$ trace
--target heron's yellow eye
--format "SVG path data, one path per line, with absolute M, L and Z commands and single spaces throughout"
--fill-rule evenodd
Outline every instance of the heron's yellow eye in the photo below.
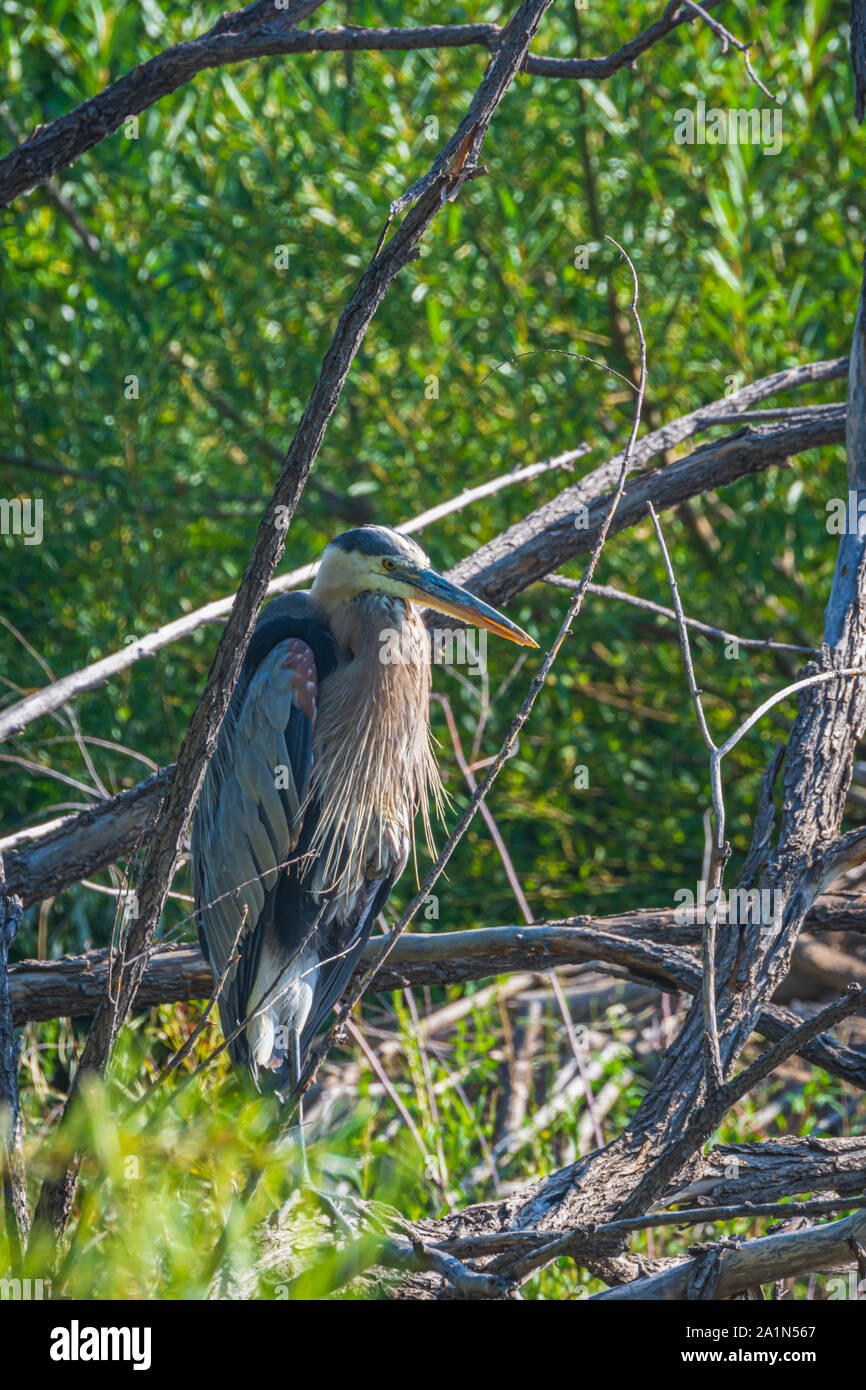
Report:
M 383 559 L 382 563 L 383 567 L 386 571 L 394 571 L 396 568 L 396 564 L 393 560 L 387 559 Z

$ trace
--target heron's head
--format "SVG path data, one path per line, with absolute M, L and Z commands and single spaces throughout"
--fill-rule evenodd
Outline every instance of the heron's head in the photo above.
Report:
M 324 551 L 312 590 L 313 600 L 327 613 L 332 613 L 339 607 L 371 593 L 400 599 L 483 628 L 519 644 L 534 647 L 538 645 L 529 635 L 503 615 L 466 590 L 450 582 L 435 570 L 423 550 L 411 539 L 385 527 L 371 525 L 353 529 L 336 538 Z

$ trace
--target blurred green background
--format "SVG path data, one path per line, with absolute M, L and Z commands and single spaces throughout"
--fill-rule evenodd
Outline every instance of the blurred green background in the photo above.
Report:
M 44 499 L 44 540 L 37 547 L 2 538 L 0 658 L 4 702 L 72 670 L 237 587 L 278 468 L 342 307 L 373 251 L 390 201 L 420 175 L 460 120 L 484 69 L 483 49 L 279 57 L 205 73 L 96 146 L 59 180 L 100 247 L 93 253 L 39 188 L 0 214 L 0 456 L 52 465 L 0 462 L 0 492 Z M 582 473 L 624 445 L 631 424 L 632 392 L 600 370 L 562 355 L 533 355 L 484 380 L 502 360 L 546 346 L 592 355 L 634 379 L 638 347 L 628 313 L 631 279 L 604 234 L 623 243 L 637 268 L 649 366 L 645 429 L 784 366 L 847 353 L 859 288 L 865 212 L 847 49 L 847 3 L 729 3 L 718 13 L 735 33 L 757 39 L 753 60 L 768 88 L 783 95 L 783 148 L 775 157 L 754 146 L 677 146 L 672 135 L 678 108 L 768 106 L 736 55 L 702 25 L 684 26 L 611 80 L 578 82 L 520 76 L 495 116 L 483 153 L 488 170 L 445 209 L 378 312 L 356 361 L 289 536 L 285 569 L 312 559 L 333 535 L 365 519 L 393 525 L 471 485 L 588 442 Z M 665 905 L 699 877 L 708 791 L 706 756 L 691 713 L 674 630 L 626 607 L 591 598 L 490 801 L 535 918 Z M 846 493 L 843 448 L 810 453 L 662 517 L 688 614 L 745 635 L 816 646 L 836 551 L 825 525 L 826 499 Z M 3 0 L 3 117 L 25 130 L 56 118 L 144 59 L 215 22 L 215 6 Z M 216 646 L 211 626 L 76 701 L 93 768 L 111 793 L 173 760 Z M 100 796 L 64 715 L 33 724 L 0 754 L 0 821 L 4 835 Z M 440 931 L 521 920 L 500 857 L 479 819 L 461 844 L 438 891 Z M 722 736 L 798 668 L 796 658 L 725 652 L 698 638 L 694 654 L 712 728 Z M 554 470 L 447 518 L 419 537 L 437 565 L 445 569 L 555 494 L 570 479 Z M 561 56 L 604 56 L 659 16 L 659 4 L 578 9 L 565 1 L 548 15 L 534 51 Z M 58 954 L 108 942 L 115 909 L 112 896 L 79 885 L 27 919 L 18 954 Z M 777 707 L 727 761 L 728 830 L 738 856 L 746 850 L 759 775 L 794 706 Z M 508 7 L 382 3 L 325 6 L 313 24 L 398 25 L 504 19 Z M 596 578 L 666 604 L 669 593 L 648 523 L 609 543 Z M 80 1027 L 28 1029 L 30 1128 L 59 1097 Z M 138 1020 L 118 1064 L 121 1093 L 180 1034 L 181 1009 Z M 480 1071 L 451 1124 L 439 1116 L 452 1167 L 476 1163 L 489 1079 Z M 508 613 L 546 645 L 557 630 L 568 596 L 538 585 L 509 605 Z M 473 747 L 482 682 L 437 668 L 436 691 L 450 698 L 465 749 Z M 495 753 L 534 670 L 531 660 L 490 708 L 477 756 Z M 154 1273 L 154 1266 L 117 1286 L 134 1295 L 149 1278 L 174 1297 L 199 1288 L 187 1270 Z M 433 709 L 455 819 L 466 797 L 440 707 Z M 514 650 L 489 642 L 491 698 L 512 670 Z M 843 399 L 844 383 L 832 382 L 778 403 Z M 541 1143 L 514 1175 L 550 1168 L 554 1150 Z M 406 1214 L 437 1205 L 416 1173 Z M 236 1121 L 233 1083 L 218 1066 L 220 1103 Z M 167 926 L 178 927 L 190 909 L 180 898 L 169 905 Z M 231 1143 L 211 1198 L 226 1175 L 241 1160 Z M 609 1138 L 636 1098 L 626 1087 Z M 408 873 L 392 904 L 398 909 L 415 886 Z M 200 1133 L 200 1154 L 218 1163 L 211 1137 Z M 588 768 L 589 788 L 574 788 L 577 766 Z M 496 1010 L 476 1019 L 477 1028 L 496 1027 Z M 361 1152 L 355 1131 L 345 1137 L 346 1154 Z M 829 1084 L 814 1103 L 835 1103 Z

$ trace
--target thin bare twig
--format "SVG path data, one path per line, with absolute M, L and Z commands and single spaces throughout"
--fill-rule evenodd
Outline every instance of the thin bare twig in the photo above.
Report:
M 710 754 L 711 768 L 711 787 L 714 827 L 710 874 L 711 896 L 705 916 L 702 931 L 702 1004 L 704 1020 L 704 1059 L 708 1094 L 720 1087 L 724 1081 L 716 1013 L 716 986 L 715 969 L 716 933 L 720 892 L 726 859 L 725 846 L 725 811 L 718 750 L 710 733 L 695 676 L 686 621 L 673 568 L 655 508 L 650 501 L 648 507 L 668 577 L 680 639 L 683 663 L 693 704 L 702 738 Z
M 361 1029 L 350 1018 L 345 1021 L 346 1030 L 363 1053 L 382 1086 L 413 1138 L 424 1161 L 426 1174 L 433 1179 L 437 1187 L 444 1190 L 444 1173 L 435 1170 L 430 1162 L 431 1156 L 413 1119 L 372 1048 L 368 1044 Z
M 711 16 L 704 7 L 692 0 L 681 0 L 682 4 L 699 16 L 722 41 L 722 52 L 726 54 L 729 44 L 743 54 L 746 71 L 750 78 L 770 100 L 776 104 L 781 105 L 780 99 L 773 95 L 757 75 L 753 69 L 750 56 L 753 42 L 747 43 L 737 39 L 731 32 Z
M 710 752 L 710 777 L 714 824 L 714 832 L 708 897 L 702 937 L 702 1004 L 704 1015 L 704 1048 L 708 1094 L 722 1084 L 723 1078 L 716 1012 L 716 984 L 715 973 L 716 933 L 724 868 L 729 852 L 725 840 L 725 811 L 721 770 L 722 760 L 769 709 L 801 689 L 835 679 L 856 677 L 866 673 L 863 668 L 847 668 L 817 673 L 793 683 L 767 699 L 718 747 L 712 739 L 703 709 L 692 660 L 687 626 L 670 558 L 655 508 L 650 501 L 648 507 L 668 576 L 680 638 L 684 666 L 703 741 Z
M 203 1032 L 214 1006 L 218 1001 L 224 988 L 230 972 L 240 958 L 237 953 L 240 939 L 246 925 L 248 913 L 248 905 L 244 903 L 240 923 L 225 965 L 196 1026 L 182 1045 L 169 1060 L 155 1079 L 137 1100 L 133 1108 L 137 1108 L 145 1103 L 157 1088 L 163 1085 L 188 1055 Z
M 704 623 L 699 620 L 686 616 L 685 623 L 688 628 L 707 637 L 733 643 L 746 649 L 785 652 L 810 656 L 820 655 L 818 649 L 778 642 L 768 639 L 744 637 Z M 657 616 L 676 622 L 678 617 L 674 611 L 650 600 L 631 594 L 609 585 L 591 584 L 588 589 L 591 594 L 621 602 Z M 579 581 L 557 574 L 546 575 L 545 582 L 560 588 L 573 590 Z

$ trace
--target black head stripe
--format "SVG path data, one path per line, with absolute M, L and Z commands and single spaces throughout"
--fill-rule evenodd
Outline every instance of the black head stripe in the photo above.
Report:
M 352 529 L 336 538 L 331 544 L 348 553 L 353 552 L 368 556 L 390 556 L 417 564 L 426 562 L 426 557 L 421 549 L 415 542 L 386 527 L 372 525 Z

